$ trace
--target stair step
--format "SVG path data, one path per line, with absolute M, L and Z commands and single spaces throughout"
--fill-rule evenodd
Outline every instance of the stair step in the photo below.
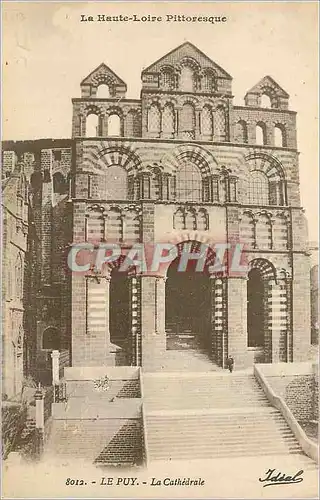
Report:
M 149 454 L 149 461 L 166 460 L 190 460 L 191 455 L 193 459 L 207 459 L 227 457 L 251 457 L 270 455 L 285 455 L 289 454 L 296 455 L 300 454 L 300 450 L 288 451 L 284 452 L 284 449 L 279 450 L 275 449 L 265 450 L 266 449 L 260 450 L 259 449 L 253 450 L 243 450 L 239 451 L 230 449 L 232 450 L 223 451 L 216 453 L 208 452 L 210 453 L 201 453 L 199 454 L 193 451 L 188 450 L 185 454 L 180 454 L 176 456 L 165 453 L 161 455 L 155 455 Z
M 219 448 L 225 446 L 240 446 L 247 448 L 250 446 L 267 446 L 270 442 L 270 437 L 268 440 L 267 438 L 259 440 L 258 435 L 253 439 L 247 439 L 236 436 L 232 437 L 230 436 L 226 439 L 215 437 L 208 438 L 204 441 L 200 439 L 191 439 L 186 440 L 174 439 L 168 439 L 164 443 L 164 439 L 156 438 L 148 439 L 148 446 L 152 449 L 160 449 L 164 448 L 169 444 L 176 450 L 183 449 L 192 445 L 195 445 L 197 449 L 209 447 L 210 448 Z M 275 441 L 280 445 L 288 446 L 289 445 L 299 446 L 294 436 L 285 436 L 277 437 Z

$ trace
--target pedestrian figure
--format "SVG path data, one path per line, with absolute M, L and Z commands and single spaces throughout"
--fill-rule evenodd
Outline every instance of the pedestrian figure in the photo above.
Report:
M 232 373 L 234 366 L 234 360 L 230 355 L 227 360 L 227 366 L 228 368 L 230 373 Z

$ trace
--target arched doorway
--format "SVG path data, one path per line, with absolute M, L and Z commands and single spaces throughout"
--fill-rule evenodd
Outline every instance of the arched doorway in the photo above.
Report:
M 120 272 L 118 268 L 114 268 L 111 272 L 109 310 L 109 321 L 110 337 L 111 343 L 121 348 L 125 354 L 126 362 L 130 363 L 130 311 L 129 302 L 130 298 L 129 289 L 129 280 L 126 272 Z
M 278 294 L 275 289 L 276 281 L 276 271 L 271 262 L 266 259 L 259 258 L 252 260 L 249 264 L 249 269 L 247 287 L 247 346 L 249 350 L 254 351 L 253 356 L 254 362 L 272 362 L 273 325 L 272 327 L 273 310 L 277 307 Z
M 211 287 L 208 269 L 208 265 L 212 264 L 210 252 L 207 253 L 207 258 L 203 270 L 197 270 L 197 260 L 189 260 L 185 271 L 179 269 L 179 265 L 181 257 L 184 251 L 195 253 L 199 253 L 201 245 L 197 242 L 185 242 L 178 245 L 178 256 L 170 265 L 167 273 L 165 306 L 166 340 L 167 350 L 195 350 L 203 352 L 209 355 L 211 351 Z

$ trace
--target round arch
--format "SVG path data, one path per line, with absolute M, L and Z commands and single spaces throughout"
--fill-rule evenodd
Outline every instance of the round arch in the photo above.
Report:
M 179 168 L 182 163 L 189 161 L 195 164 L 200 170 L 203 177 L 206 177 L 213 173 L 218 173 L 218 166 L 217 162 L 211 153 L 204 148 L 197 145 L 191 144 L 186 144 L 177 147 L 164 156 L 161 162 L 163 165 L 165 170 L 169 172 L 176 172 Z

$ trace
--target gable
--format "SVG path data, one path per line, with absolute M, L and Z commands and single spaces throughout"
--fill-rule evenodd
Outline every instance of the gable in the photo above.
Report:
M 164 56 L 159 59 L 155 62 L 143 70 L 142 74 L 147 73 L 159 73 L 163 67 L 168 66 L 174 67 L 180 64 L 180 63 L 184 58 L 188 58 L 195 61 L 201 69 L 208 68 L 213 69 L 218 77 L 226 79 L 231 80 L 232 78 L 227 72 L 214 62 L 205 54 L 192 44 L 189 42 L 185 42 Z
M 269 92 L 271 92 L 276 95 L 283 98 L 289 98 L 289 94 L 270 76 L 268 75 L 264 77 L 255 85 L 247 92 L 247 94 L 254 93 L 255 93 L 259 94 L 269 90 Z
M 108 85 L 117 85 L 126 86 L 125 82 L 104 63 L 101 63 L 98 67 L 89 74 L 86 78 L 82 80 L 81 85 L 90 85 L 95 86 L 101 83 L 105 83 Z

